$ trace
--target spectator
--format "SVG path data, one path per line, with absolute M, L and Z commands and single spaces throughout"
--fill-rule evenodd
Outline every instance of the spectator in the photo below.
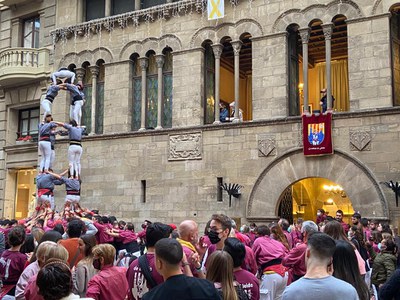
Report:
M 317 209 L 317 215 L 316 224 L 318 225 L 323 222 L 324 222 L 327 217 L 327 216 L 324 209 L 320 208 L 321 209 Z
M 373 266 L 372 271 L 371 279 L 377 290 L 379 291 L 380 286 L 384 284 L 391 276 L 394 272 L 396 268 L 396 258 L 394 254 L 397 252 L 397 248 L 393 241 L 383 239 L 381 245 L 381 252 L 375 257 Z
M 89 235 L 85 234 L 80 237 L 79 242 L 79 251 L 83 254 L 83 258 L 79 261 L 74 271 L 73 282 L 73 292 L 83 298 L 86 294 L 88 283 L 93 276 L 97 273 L 93 266 L 93 255 L 92 250 L 96 245 L 96 240 L 94 235 Z
M 342 210 L 337 210 L 335 218 L 341 225 L 346 233 L 346 235 L 349 230 L 349 225 L 343 221 L 343 218 L 344 214 Z
M 234 281 L 233 272 L 233 260 L 229 253 L 224 251 L 215 251 L 209 258 L 206 265 L 207 271 L 207 277 L 206 277 L 209 281 L 213 282 L 223 300 L 246 300 L 248 299 L 247 295 L 241 287 L 240 284 Z
M 288 282 L 289 284 L 303 277 L 306 272 L 305 256 L 307 248 L 307 242 L 310 235 L 318 231 L 318 226 L 312 221 L 306 221 L 302 223 L 301 233 L 304 238 L 304 243 L 300 243 L 295 247 L 283 258 L 282 263 L 285 267 L 289 267 L 289 275 Z
M 292 236 L 289 231 L 290 225 L 288 221 L 288 220 L 281 218 L 278 222 L 278 224 L 281 228 L 283 232 L 286 237 L 288 243 L 289 249 L 289 250 L 293 248 L 294 244 L 293 245 L 293 240 Z
M 357 290 L 348 283 L 338 279 L 330 275 L 333 255 L 336 247 L 335 242 L 331 237 L 324 233 L 316 232 L 309 236 L 306 253 L 306 261 L 307 271 L 304 277 L 298 280 L 287 287 L 283 294 L 282 300 L 305 300 L 335 299 L 358 300 Z
M 141 259 L 140 258 L 133 261 L 130 265 L 126 275 L 129 287 L 128 294 L 128 300 L 140 300 L 147 291 L 153 288 L 157 285 L 163 283 L 163 278 L 156 270 L 154 252 L 155 254 L 155 244 L 160 240 L 169 236 L 170 232 L 170 228 L 168 225 L 157 222 L 148 225 L 146 231 L 146 235 L 145 239 L 146 241 L 147 253 L 143 255 Z M 143 270 L 144 267 L 149 268 L 149 274 Z
M 231 256 L 233 260 L 233 266 L 234 276 L 235 280 L 239 283 L 250 300 L 257 300 L 260 298 L 259 291 L 259 282 L 257 278 L 250 272 L 241 268 L 246 254 L 246 250 L 245 245 L 236 238 L 229 237 L 225 241 L 224 251 L 228 252 Z
M 92 251 L 93 255 L 93 267 L 100 271 L 89 281 L 86 296 L 98 300 L 124 300 L 128 289 L 128 283 L 126 277 L 126 269 L 122 267 L 113 266 L 116 250 L 111 244 L 101 244 L 94 247 Z
M 357 212 L 353 214 L 351 218 L 351 220 L 352 224 L 358 226 L 359 223 L 361 219 L 361 215 Z
M 261 299 L 265 299 L 269 296 L 272 299 L 280 299 L 283 292 L 286 286 L 288 276 L 285 268 L 282 264 L 282 259 L 284 258 L 287 248 L 282 243 L 270 238 L 270 231 L 268 227 L 264 225 L 257 227 L 258 238 L 254 241 L 253 248 L 256 261 L 259 268 L 259 274 L 261 275 L 260 294 Z
M 45 300 L 68 300 L 80 298 L 72 294 L 72 275 L 68 265 L 62 260 L 56 259 L 50 259 L 42 269 L 38 272 L 36 283 L 39 289 L 39 293 L 43 298 Z M 90 298 L 83 298 L 86 299 L 92 299 Z
M 339 239 L 336 243 L 336 248 L 333 257 L 333 276 L 346 282 L 352 285 L 356 290 L 360 300 L 370 300 L 370 296 L 368 288 L 364 280 L 360 275 L 358 268 L 357 258 L 354 251 L 353 247 L 348 243 Z
M 302 218 L 298 218 L 295 225 L 291 227 L 293 228 L 292 229 L 290 233 L 292 238 L 293 243 L 292 246 L 295 247 L 298 243 L 302 243 L 303 241 L 303 237 L 301 233 L 302 223 L 303 225 L 303 220 Z
M 8 243 L 11 248 L 3 252 L 0 259 L 0 275 L 3 285 L 3 289 L 8 289 L 7 295 L 15 296 L 15 285 L 17 284 L 18 280 L 24 269 L 25 265 L 27 261 L 27 255 L 20 252 L 20 249 L 25 240 L 25 229 L 21 226 L 17 226 L 12 228 L 8 235 Z
M 286 236 L 282 230 L 282 228 L 276 223 L 271 223 L 269 226 L 271 233 L 271 238 L 280 242 L 284 245 L 288 252 L 289 250 L 290 252 L 291 246 L 290 248 L 289 243 Z
M 68 223 L 67 232 L 69 238 L 65 240 L 60 240 L 60 244 L 66 248 L 69 254 L 68 260 L 68 264 L 69 264 L 71 268 L 77 265 L 77 264 L 84 256 L 84 254 L 80 252 L 79 247 L 79 239 L 82 234 L 85 226 L 83 221 L 79 219 L 73 219 Z
M 187 263 L 182 247 L 178 241 L 174 239 L 164 238 L 157 242 L 155 246 L 156 266 L 157 271 L 162 275 L 165 282 L 157 286 L 143 296 L 143 300 L 181 300 L 200 299 L 221 300 L 212 284 L 206 280 L 185 276 L 181 270 L 181 264 Z
M 400 283 L 400 269 L 397 269 L 392 275 L 387 282 L 380 287 L 379 292 L 379 299 L 384 300 L 400 300 L 400 287 L 399 289 Z

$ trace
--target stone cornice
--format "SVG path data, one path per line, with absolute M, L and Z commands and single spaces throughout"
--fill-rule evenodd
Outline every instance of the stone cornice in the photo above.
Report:
M 174 134 L 187 133 L 189 132 L 200 131 L 204 132 L 211 131 L 244 128 L 291 124 L 301 123 L 301 116 L 292 116 L 290 117 L 283 117 L 267 120 L 263 120 L 234 123 L 227 123 L 191 126 L 179 127 L 155 130 L 134 131 L 119 133 L 109 133 L 96 135 L 85 136 L 82 141 L 110 140 L 126 138 Z M 357 118 L 380 116 L 393 115 L 400 114 L 400 107 L 391 107 L 389 108 L 381 108 L 369 110 L 365 110 L 356 112 L 342 112 L 333 114 L 333 121 Z M 69 141 L 68 137 L 57 139 L 57 143 L 67 142 Z
M 70 38 L 74 36 L 83 36 L 89 33 L 96 33 L 104 29 L 111 32 L 115 27 L 123 28 L 127 27 L 130 23 L 137 27 L 141 21 L 148 22 L 152 22 L 155 18 L 162 19 L 167 19 L 172 16 L 176 16 L 190 12 L 196 12 L 200 14 L 207 9 L 207 3 L 202 0 L 181 0 L 181 1 L 159 5 L 145 9 L 140 10 L 93 20 L 66 27 L 56 29 L 51 31 L 50 34 L 53 38 L 53 43 L 57 43 L 58 40 Z
M 197 48 L 186 49 L 177 51 L 173 51 L 172 54 L 174 56 L 179 55 L 183 55 L 189 53 L 196 52 L 200 51 L 203 52 L 206 50 L 202 47 L 195 47 Z
M 375 19 L 386 18 L 390 17 L 391 14 L 389 13 L 385 13 L 381 14 L 374 15 L 358 18 L 351 19 L 344 21 L 348 24 L 358 23 L 367 21 Z
M 289 34 L 288 33 L 287 31 L 282 31 L 284 32 L 273 33 L 261 36 L 249 38 L 253 41 L 257 41 L 270 39 L 280 37 L 285 37 Z

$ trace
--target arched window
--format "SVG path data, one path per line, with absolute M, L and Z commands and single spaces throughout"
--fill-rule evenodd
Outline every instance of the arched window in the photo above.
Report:
M 132 110 L 132 118 L 131 129 L 134 131 L 139 130 L 141 125 L 141 95 L 142 89 L 141 74 L 141 68 L 139 62 L 139 58 L 137 54 L 133 54 L 131 57 L 132 62 L 133 88 L 133 94 L 132 101 L 133 99 Z
M 205 80 L 204 89 L 205 100 L 204 109 L 204 124 L 212 124 L 214 121 L 214 114 L 215 108 L 214 110 L 215 102 L 214 96 L 215 90 L 215 59 L 212 47 L 211 48 L 211 43 L 205 43 L 204 48 L 205 48 L 204 57 L 204 82 Z
M 97 82 L 97 88 L 96 103 L 95 114 L 96 118 L 95 127 L 95 133 L 98 134 L 102 134 L 103 132 L 104 116 L 104 87 L 105 71 L 104 62 L 105 61 L 101 60 L 98 62 L 99 72 Z
M 393 105 L 396 106 L 400 106 L 400 4 L 391 9 L 390 27 L 391 39 L 391 46 L 392 68 L 392 83 Z
M 163 99 L 162 122 L 162 128 L 172 128 L 172 102 L 173 96 L 172 92 L 173 88 L 173 78 L 172 74 L 173 66 L 172 53 L 172 49 L 168 48 L 164 50 L 165 59 L 164 57 L 163 74 Z

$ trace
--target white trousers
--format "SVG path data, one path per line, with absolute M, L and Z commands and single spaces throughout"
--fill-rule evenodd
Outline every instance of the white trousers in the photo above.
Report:
M 50 164 L 49 168 L 52 169 L 53 169 L 53 167 L 55 159 L 55 150 L 51 150 Z
M 285 289 L 287 284 L 288 276 L 287 272 L 286 272 L 284 277 L 276 273 L 266 275 L 262 275 L 261 279 L 260 288 L 260 300 L 280 300 L 282 299 L 282 295 Z
M 68 155 L 70 175 L 72 176 L 76 176 L 80 176 L 81 172 L 81 166 L 80 161 L 83 151 L 82 147 L 77 145 L 70 145 L 68 149 Z M 76 174 L 74 175 L 74 171 Z
M 82 107 L 84 103 L 83 99 L 78 101 L 75 101 L 74 105 L 70 107 L 70 118 L 76 121 L 79 127 L 81 124 L 82 111 Z
M 39 141 L 39 150 L 42 157 L 41 156 L 40 169 L 41 171 L 50 169 L 49 168 L 51 159 L 51 151 L 52 153 L 51 146 L 51 142 L 49 141 Z
M 41 106 L 43 110 L 43 119 L 44 121 L 47 114 L 51 114 L 52 103 L 49 100 L 45 99 L 41 101 Z
M 53 211 L 54 207 L 54 196 L 48 195 L 43 195 L 39 197 L 38 198 L 38 206 L 42 206 L 41 205 L 47 202 L 50 203 L 51 208 Z
M 80 196 L 78 195 L 66 195 L 65 200 L 65 202 L 78 203 L 79 203 L 80 200 Z

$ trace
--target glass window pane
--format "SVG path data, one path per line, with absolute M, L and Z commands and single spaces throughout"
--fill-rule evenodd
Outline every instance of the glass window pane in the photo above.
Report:
M 33 34 L 32 30 L 33 28 L 33 20 L 26 20 L 24 23 L 24 32 L 23 47 L 27 48 L 31 48 L 33 45 L 32 46 Z
M 146 114 L 146 128 L 155 128 L 157 125 L 157 109 L 158 81 L 157 77 L 148 77 L 147 80 L 147 93 Z
M 34 118 L 30 120 L 29 131 L 31 135 L 33 131 L 37 131 L 39 123 L 39 118 Z
M 172 57 L 172 53 L 171 51 L 167 51 L 165 54 L 165 59 L 163 67 L 163 72 L 172 72 L 172 64 L 173 62 Z
M 134 79 L 133 80 L 133 95 L 132 122 L 132 130 L 136 130 L 140 129 L 141 123 L 141 89 L 142 87 L 140 78 L 136 78 Z
M 148 67 L 147 74 L 150 75 L 156 75 L 158 73 L 157 66 L 156 62 L 155 55 L 150 55 L 149 58 L 148 63 Z
M 35 109 L 31 110 L 31 118 L 38 117 L 39 115 L 39 109 Z
M 145 9 L 143 8 L 148 8 L 154 6 L 164 4 L 166 3 L 166 0 L 142 0 L 142 8 Z
M 86 126 L 86 132 L 91 132 L 91 113 L 92 93 L 92 87 L 91 85 L 87 85 L 84 89 L 85 99 L 86 100 L 84 105 L 82 108 L 82 125 Z
M 134 11 L 135 5 L 135 1 L 131 0 L 126 1 L 118 0 L 113 0 L 112 7 L 112 13 L 113 15 L 125 13 L 130 11 Z
M 23 135 L 27 134 L 28 130 L 29 122 L 29 120 L 22 120 L 22 124 L 21 129 L 22 134 L 25 134 Z
M 104 83 L 99 83 L 97 86 L 97 90 L 96 109 L 96 114 L 95 133 L 98 134 L 102 134 L 103 132 L 104 111 Z
M 23 111 L 21 113 L 21 118 L 24 119 L 30 118 L 29 117 L 29 111 L 27 110 Z
M 35 25 L 34 34 L 34 41 L 33 48 L 38 48 L 40 47 L 39 42 L 40 23 L 40 19 L 39 18 L 35 19 L 34 27 Z
M 103 18 L 105 15 L 105 0 L 86 0 L 86 21 L 89 21 L 94 19 Z
M 163 110 L 162 123 L 162 127 L 167 128 L 171 128 L 172 126 L 172 82 L 173 84 L 172 78 L 172 74 L 168 74 L 163 76 L 164 84 Z

